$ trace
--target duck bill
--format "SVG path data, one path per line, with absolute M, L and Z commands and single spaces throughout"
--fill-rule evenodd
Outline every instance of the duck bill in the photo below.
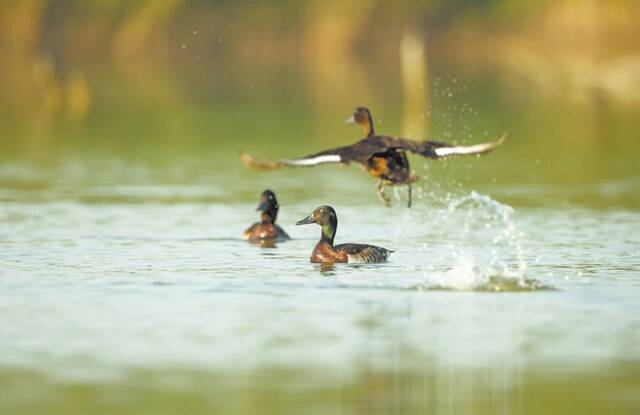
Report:
M 355 119 L 354 115 L 352 115 L 346 119 L 345 122 L 345 123 L 349 124 L 353 124 L 355 123 Z
M 267 202 L 265 201 L 263 201 L 257 206 L 256 211 L 265 211 L 269 210 L 269 206 Z
M 310 214 L 310 215 L 296 222 L 295 225 L 300 225 L 316 223 L 313 217 L 313 214 Z

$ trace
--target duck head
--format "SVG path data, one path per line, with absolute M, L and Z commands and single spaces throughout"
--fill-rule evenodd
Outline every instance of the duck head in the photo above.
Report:
M 263 191 L 261 196 L 260 203 L 256 209 L 256 210 L 261 212 L 261 219 L 263 223 L 272 223 L 276 220 L 279 207 L 275 194 L 271 190 L 267 190 Z
M 321 239 L 333 244 L 334 239 L 337 227 L 337 216 L 335 210 L 330 206 L 324 205 L 317 208 L 308 216 L 296 222 L 296 225 L 312 224 L 313 223 L 319 224 L 322 228 Z
M 365 107 L 358 107 L 350 117 L 345 121 L 348 123 L 354 123 L 360 125 L 363 129 L 367 137 L 374 135 L 374 130 L 372 118 L 370 111 Z

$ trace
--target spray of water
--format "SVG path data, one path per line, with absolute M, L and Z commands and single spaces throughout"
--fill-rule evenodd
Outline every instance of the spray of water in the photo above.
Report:
M 519 290 L 535 288 L 536 284 L 526 277 L 527 266 L 523 245 L 524 235 L 518 229 L 513 208 L 478 192 L 465 190 L 458 184 L 448 185 L 436 180 L 431 181 L 426 178 L 424 182 L 429 184 L 428 190 L 417 188 L 414 194 L 414 207 L 402 221 L 407 224 L 403 231 L 422 242 L 425 261 L 422 287 L 430 289 L 476 290 Z
M 513 208 L 475 191 L 465 190 L 461 183 L 441 177 L 430 180 L 428 172 L 430 162 L 426 162 L 422 182 L 423 188 L 416 186 L 414 190 L 414 207 L 403 216 L 399 239 L 409 236 L 422 243 L 420 261 L 424 260 L 424 265 L 419 265 L 423 276 L 416 288 L 431 289 L 505 291 L 529 290 L 543 288 L 539 283 L 526 277 L 527 265 L 523 249 L 523 234 L 517 228 Z M 435 106 L 426 110 L 433 127 L 433 138 L 461 144 L 473 138 L 470 120 L 479 113 L 468 104 L 455 99 L 466 90 L 465 83 L 456 78 L 444 79 L 436 78 L 432 86 L 432 101 Z M 395 198 L 400 205 L 405 197 L 405 187 L 395 187 Z M 446 168 L 446 163 L 438 166 Z
M 476 191 L 466 192 L 460 190 L 445 192 L 436 189 L 428 192 L 424 191 L 416 192 L 417 208 L 410 213 L 412 223 L 422 224 L 413 230 L 415 236 L 419 238 L 420 232 L 426 239 L 436 242 L 423 244 L 424 257 L 429 259 L 422 270 L 423 278 L 416 288 L 425 289 L 498 291 L 517 291 L 538 289 L 542 288 L 541 284 L 526 277 L 527 266 L 523 250 L 523 234 L 518 231 L 513 215 L 514 209 Z

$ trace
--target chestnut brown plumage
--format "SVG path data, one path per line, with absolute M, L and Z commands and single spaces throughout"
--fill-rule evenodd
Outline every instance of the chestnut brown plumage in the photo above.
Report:
M 372 245 L 348 243 L 334 246 L 334 240 L 337 229 L 337 216 L 335 210 L 330 206 L 325 205 L 317 208 L 310 215 L 296 223 L 296 225 L 301 225 L 314 223 L 319 224 L 322 228 L 320 240 L 316 245 L 310 257 L 310 261 L 316 263 L 365 263 L 386 262 L 389 256 L 393 251 L 377 246 Z
M 291 239 L 287 233 L 279 226 L 275 222 L 278 214 L 279 206 L 275 194 L 270 190 L 265 190 L 261 196 L 260 202 L 256 210 L 261 212 L 261 221 L 255 223 L 244 231 L 244 237 L 251 242 L 274 241 L 279 241 Z

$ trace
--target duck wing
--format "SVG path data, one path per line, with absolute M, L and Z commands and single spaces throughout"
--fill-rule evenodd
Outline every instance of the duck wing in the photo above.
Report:
M 349 263 L 365 263 L 386 262 L 389 256 L 394 251 L 381 247 L 372 245 L 349 243 L 334 246 L 334 250 L 338 252 L 343 252 L 347 255 Z
M 488 153 L 503 143 L 506 139 L 506 133 L 500 137 L 493 141 L 467 146 L 458 146 L 436 141 L 415 141 L 403 138 L 389 137 L 380 137 L 380 139 L 385 141 L 386 145 L 390 148 L 398 148 L 418 154 L 429 158 L 438 159 L 458 155 L 482 155 Z
M 242 162 L 249 168 L 260 170 L 271 170 L 283 167 L 310 167 L 322 164 L 335 163 L 342 163 L 347 164 L 353 161 L 357 161 L 357 153 L 354 151 L 355 145 L 347 146 L 334 148 L 298 158 L 291 159 L 269 160 L 263 160 L 257 159 L 250 155 L 244 152 L 240 152 L 239 156 Z
M 242 162 L 249 168 L 260 170 L 270 170 L 285 167 L 310 167 L 322 164 L 337 163 L 347 164 L 354 162 L 366 164 L 371 156 L 378 153 L 387 151 L 395 147 L 388 142 L 388 140 L 399 140 L 391 137 L 376 137 L 372 138 L 365 138 L 351 145 L 333 148 L 299 158 L 274 160 L 259 160 L 244 152 L 240 152 L 239 156 Z M 392 141 L 391 144 L 398 144 L 396 141 Z M 409 142 L 411 140 L 403 140 Z

